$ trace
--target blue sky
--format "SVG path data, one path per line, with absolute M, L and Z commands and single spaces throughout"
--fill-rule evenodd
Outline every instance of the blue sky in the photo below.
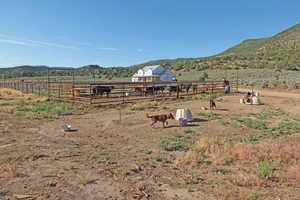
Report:
M 171 0 L 1 0 L 0 15 L 0 67 L 10 67 L 20 65 L 43 65 L 77 67 L 89 64 L 98 64 L 102 66 L 127 66 L 157 59 L 168 59 L 182 57 L 202 57 L 209 56 L 219 53 L 243 40 L 251 38 L 269 37 L 283 30 L 300 22 L 300 0 L 253 0 L 249 1 L 239 0 L 212 0 L 208 1 L 192 0 L 179 1 Z

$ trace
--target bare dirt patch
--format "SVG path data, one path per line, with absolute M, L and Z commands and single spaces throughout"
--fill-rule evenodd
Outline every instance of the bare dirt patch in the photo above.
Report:
M 208 107 L 208 102 L 199 100 L 168 103 L 164 106 L 151 109 L 131 110 L 127 108 L 121 110 L 121 122 L 120 111 L 115 109 L 97 109 L 83 115 L 67 115 L 51 121 L 43 120 L 29 120 L 21 116 L 0 112 L 0 199 L 17 199 L 21 197 L 28 199 L 155 199 L 178 199 L 213 199 L 243 200 L 266 199 L 288 199 L 295 200 L 300 198 L 299 183 L 296 181 L 300 175 L 294 176 L 297 171 L 299 162 L 292 155 L 297 155 L 294 148 L 289 150 L 284 147 L 287 152 L 292 151 L 290 158 L 294 161 L 290 167 L 272 160 L 260 164 L 260 160 L 248 149 L 254 149 L 258 152 L 265 150 L 264 144 L 272 145 L 276 143 L 277 147 L 284 144 L 300 145 L 300 140 L 296 134 L 279 137 L 266 143 L 264 138 L 257 143 L 244 143 L 248 151 L 234 143 L 234 151 L 244 155 L 248 152 L 252 159 L 247 157 L 237 160 L 230 158 L 229 153 L 233 154 L 228 145 L 237 138 L 250 135 L 259 136 L 263 130 L 247 127 L 247 125 L 232 119 L 232 117 L 252 113 L 252 117 L 278 108 L 285 112 L 284 117 L 296 123 L 299 118 L 299 106 L 294 106 L 299 102 L 287 98 L 269 97 L 261 98 L 265 105 L 255 106 L 239 104 L 239 96 L 228 96 L 218 98 L 216 116 L 212 118 L 208 117 L 211 111 L 199 109 L 204 106 Z M 179 127 L 177 121 L 169 121 L 169 128 L 162 128 L 162 124 L 156 124 L 152 129 L 146 117 L 146 113 L 152 114 L 173 112 L 177 108 L 190 108 L 195 118 L 199 118 L 188 127 Z M 64 132 L 61 127 L 65 123 L 71 124 L 76 131 Z M 277 126 L 278 122 L 272 124 L 273 120 L 284 120 L 276 116 L 265 121 L 268 125 Z M 281 157 L 283 162 L 287 161 L 285 157 Z M 261 173 L 256 172 L 260 166 Z M 272 152 L 277 155 L 280 151 Z

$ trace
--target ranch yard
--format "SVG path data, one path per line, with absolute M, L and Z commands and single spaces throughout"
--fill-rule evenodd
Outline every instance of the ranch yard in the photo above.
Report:
M 247 105 L 239 103 L 239 99 L 243 94 L 217 97 L 217 110 L 205 110 L 200 107 L 209 107 L 208 99 L 206 95 L 184 100 L 142 103 L 115 108 L 92 108 L 88 109 L 60 103 L 50 103 L 44 99 L 11 91 L 1 92 L 0 88 L 0 199 L 7 200 L 17 199 L 56 200 L 65 199 L 84 200 L 125 200 L 129 199 L 178 200 L 300 200 L 300 98 L 265 96 L 263 91 L 261 99 L 264 105 Z M 156 123 L 152 129 L 146 115 L 175 113 L 177 108 L 190 108 L 196 121 L 190 123 L 188 127 L 180 127 L 177 121 L 171 119 L 167 128 L 163 128 L 161 123 Z M 74 131 L 64 132 L 61 126 L 66 123 L 71 124 Z

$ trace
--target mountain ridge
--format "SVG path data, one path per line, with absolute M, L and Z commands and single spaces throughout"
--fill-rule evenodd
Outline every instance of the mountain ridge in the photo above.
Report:
M 90 74 L 96 74 L 101 77 L 103 76 L 109 79 L 113 77 L 129 77 L 138 69 L 148 65 L 161 65 L 177 73 L 192 71 L 200 71 L 208 69 L 234 69 L 257 68 L 265 68 L 295 70 L 300 71 L 300 23 L 293 26 L 270 37 L 254 39 L 247 39 L 217 55 L 200 58 L 186 58 L 166 59 L 154 60 L 139 64 L 125 67 L 113 67 L 105 68 L 98 65 L 86 65 L 78 68 L 68 67 L 51 67 L 43 65 L 34 66 L 30 65 L 26 65 L 9 68 L 0 68 L 0 72 L 9 78 L 27 76 L 44 76 L 49 68 L 52 71 L 59 70 L 64 71 L 75 70 L 79 75 Z M 68 71 L 66 74 L 70 74 Z

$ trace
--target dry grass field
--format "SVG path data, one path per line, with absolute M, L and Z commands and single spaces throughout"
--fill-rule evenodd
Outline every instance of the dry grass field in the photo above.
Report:
M 234 81 L 238 77 L 240 85 L 245 86 L 252 86 L 260 88 L 274 88 L 295 89 L 299 89 L 300 85 L 300 71 L 283 70 L 269 69 L 254 69 L 248 68 L 250 69 L 228 70 L 209 70 L 198 72 L 191 71 L 185 72 L 180 72 L 180 76 L 178 78 L 181 80 L 198 80 L 202 74 L 207 72 L 208 80 L 219 80 L 223 78 Z M 179 75 L 179 73 L 176 74 Z
M 0 199 L 7 200 L 16 199 L 57 200 L 61 199 L 114 200 L 137 199 L 168 200 L 274 200 L 300 200 L 300 98 L 293 98 L 262 96 L 263 105 L 258 106 L 239 104 L 239 96 L 223 96 L 217 98 L 217 111 L 200 110 L 203 106 L 208 107 L 207 98 L 202 97 L 186 100 L 141 104 L 115 108 L 97 108 L 87 109 L 60 103 L 50 103 L 45 99 L 23 94 L 16 91 L 0 89 Z M 175 112 L 177 108 L 189 108 L 196 120 L 187 127 L 180 127 L 177 121 L 171 119 L 167 128 L 162 128 L 162 124 L 157 124 L 152 128 L 146 116 L 147 113 L 152 114 Z M 75 131 L 64 132 L 61 126 L 66 123 L 71 124 Z

